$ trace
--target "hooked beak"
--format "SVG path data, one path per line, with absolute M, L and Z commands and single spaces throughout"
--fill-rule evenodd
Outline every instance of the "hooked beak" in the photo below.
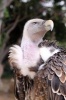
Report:
M 43 21 L 43 25 L 46 31 L 47 31 L 51 30 L 52 32 L 54 25 L 54 24 L 52 20 L 46 20 L 48 21 Z

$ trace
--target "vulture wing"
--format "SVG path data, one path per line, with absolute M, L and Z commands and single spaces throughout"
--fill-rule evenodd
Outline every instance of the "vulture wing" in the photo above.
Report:
M 48 78 L 51 82 L 51 88 L 53 92 L 53 93 L 57 93 L 59 95 L 63 95 L 66 100 L 66 51 L 62 50 L 60 51 L 62 52 L 59 52 L 49 59 L 48 63 L 47 61 L 48 65 L 47 63 L 48 69 Z
M 34 82 L 35 80 L 34 84 L 35 90 L 36 95 L 35 93 L 35 98 L 38 98 L 38 99 L 33 99 L 36 100 L 44 100 L 45 97 L 45 100 L 66 100 L 66 50 L 62 48 L 57 47 L 53 42 L 54 48 L 58 49 L 57 48 L 61 49 L 60 50 L 60 51 L 56 53 L 47 60 L 44 64 L 45 65 L 40 66 L 39 70 L 36 76 Z M 51 43 L 47 44 L 46 45 L 50 46 L 53 44 Z M 41 46 L 45 45 L 46 44 L 42 43 Z M 41 98 L 42 96 L 42 99 L 40 99 Z

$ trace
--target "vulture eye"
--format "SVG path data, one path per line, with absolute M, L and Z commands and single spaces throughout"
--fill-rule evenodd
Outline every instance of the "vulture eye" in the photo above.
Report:
M 37 24 L 37 22 L 32 22 L 35 24 Z

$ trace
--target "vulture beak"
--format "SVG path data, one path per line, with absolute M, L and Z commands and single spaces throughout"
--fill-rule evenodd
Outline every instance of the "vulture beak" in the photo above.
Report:
M 47 31 L 51 30 L 52 32 L 54 25 L 54 24 L 52 20 L 46 20 L 48 21 L 44 21 L 43 24 L 46 31 Z
M 43 39 L 43 38 L 48 31 L 51 30 L 52 32 L 54 25 L 54 24 L 52 20 L 50 20 L 44 21 L 44 20 L 41 22 L 40 23 L 38 31 L 40 31 L 35 34 L 34 35 L 34 40 L 36 41 L 37 39 L 38 43 L 42 42 L 39 40 Z

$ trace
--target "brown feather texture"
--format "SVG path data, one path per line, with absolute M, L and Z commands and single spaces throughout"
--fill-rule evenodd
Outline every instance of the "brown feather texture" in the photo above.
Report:
M 53 43 L 53 47 L 59 48 L 61 50 L 59 52 L 55 54 L 47 60 L 45 64 L 44 63 L 44 68 L 47 68 L 47 72 L 48 80 L 50 80 L 52 92 L 55 94 L 59 95 L 57 96 L 62 95 L 65 99 L 66 100 L 66 64 L 64 63 L 66 60 L 66 49 L 61 48 L 59 47 L 52 42 L 50 42 L 46 40 L 47 41 L 45 41 L 39 45 L 44 46 L 45 45 L 49 46 Z M 55 100 L 54 98 L 53 100 Z

